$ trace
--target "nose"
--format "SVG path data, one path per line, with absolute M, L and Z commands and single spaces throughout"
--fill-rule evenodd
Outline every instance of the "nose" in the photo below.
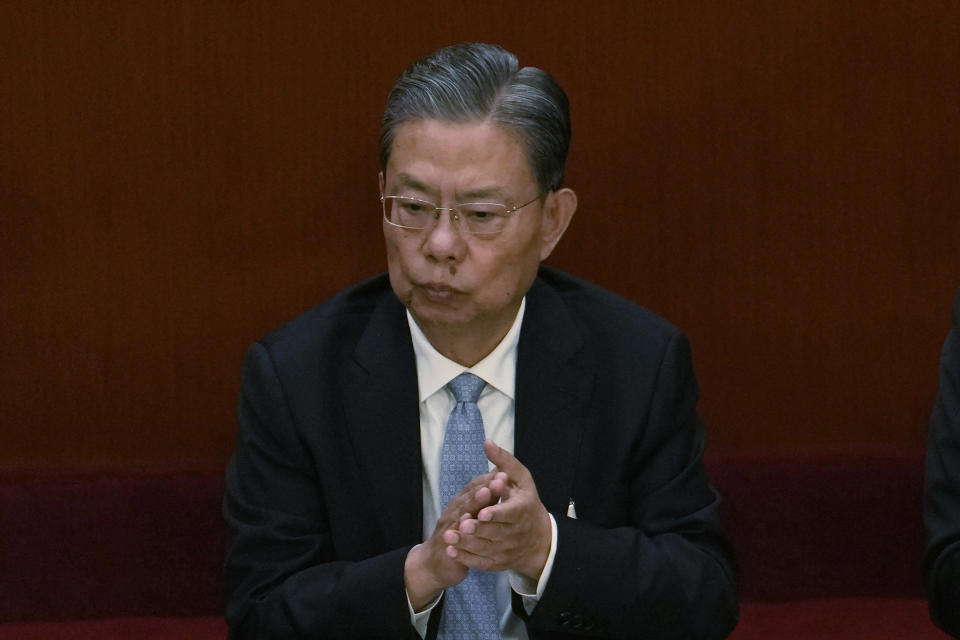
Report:
M 427 230 L 424 241 L 423 250 L 428 259 L 439 262 L 457 262 L 463 258 L 466 246 L 463 236 L 463 232 L 459 218 L 453 209 L 443 208 L 437 208 L 438 216 L 434 225 Z

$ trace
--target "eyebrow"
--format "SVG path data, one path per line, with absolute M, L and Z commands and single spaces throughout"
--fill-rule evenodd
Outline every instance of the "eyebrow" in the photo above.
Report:
M 461 195 L 464 199 L 498 197 L 503 200 L 503 190 L 499 187 L 487 187 L 469 190 Z
M 400 173 L 395 177 L 400 186 L 410 187 L 411 188 L 428 194 L 434 192 L 428 188 L 426 184 L 406 173 Z
M 428 195 L 437 196 L 437 191 L 415 177 L 407 173 L 398 173 L 395 178 L 399 186 L 408 187 Z M 469 201 L 466 199 L 498 197 L 502 199 L 503 193 L 503 189 L 498 186 L 490 186 L 471 189 L 461 193 L 458 199 L 460 201 Z

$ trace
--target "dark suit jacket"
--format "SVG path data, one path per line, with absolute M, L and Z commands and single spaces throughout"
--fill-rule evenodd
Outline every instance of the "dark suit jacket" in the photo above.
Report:
M 566 634 L 632 638 L 723 638 L 736 624 L 737 603 L 731 553 L 718 519 L 719 498 L 709 485 L 700 459 L 706 438 L 696 411 L 697 390 L 688 343 L 678 330 L 641 308 L 596 287 L 544 267 L 529 293 L 519 344 L 515 412 L 515 454 L 534 476 L 541 499 L 557 520 L 558 542 L 554 567 L 543 597 L 526 623 L 530 638 L 565 638 Z M 403 307 L 382 275 L 345 291 L 250 347 L 243 368 L 237 451 L 228 469 L 225 514 L 231 535 L 226 569 L 227 615 L 233 638 L 417 638 L 409 621 L 403 578 L 404 559 L 410 547 L 422 540 L 418 394 L 414 354 Z M 578 520 L 565 517 L 570 499 L 575 501 Z
M 960 290 L 958 290 L 953 308 L 953 326 L 944 343 L 939 368 L 939 390 L 929 426 L 926 465 L 924 517 L 927 544 L 924 559 L 924 572 L 930 600 L 931 617 L 941 628 L 956 637 L 960 637 Z

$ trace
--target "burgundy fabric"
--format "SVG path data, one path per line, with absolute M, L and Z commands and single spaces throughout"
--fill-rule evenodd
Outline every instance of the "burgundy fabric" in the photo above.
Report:
M 42 638 L 99 638 L 190 639 L 223 638 L 220 586 L 224 533 L 219 509 L 223 490 L 222 470 L 201 471 L 122 471 L 98 473 L 38 472 L 0 472 L 0 623 L 0 640 Z M 724 516 L 739 558 L 744 604 L 734 640 L 864 638 L 945 639 L 929 622 L 920 579 L 922 453 L 820 453 L 711 456 L 706 463 L 712 480 L 724 497 Z
M 920 599 L 837 598 L 820 600 L 783 603 L 749 602 L 742 605 L 740 623 L 728 640 L 767 640 L 788 638 L 792 640 L 948 640 L 948 636 L 935 628 L 927 616 L 926 602 Z M 221 617 L 204 618 L 170 618 L 116 619 L 63 622 L 16 623 L 0 624 L 0 640 L 178 640 L 221 640 L 226 637 L 226 625 Z
M 186 618 L 170 618 L 141 618 L 56 622 L 16 623 L 0 624 L 0 640 L 223 640 L 227 634 L 226 622 L 220 617 Z
M 741 606 L 741 621 L 728 640 L 908 640 L 949 640 L 949 636 L 937 629 L 928 618 L 926 601 L 922 599 L 861 598 L 840 598 L 782 603 L 748 602 Z
M 222 610 L 220 581 L 224 537 L 219 510 L 223 491 L 222 470 L 203 472 L 172 471 L 89 473 L 51 472 L 0 472 L 0 622 L 8 621 L 156 615 L 185 616 L 218 616 Z
M 924 594 L 920 571 L 922 540 L 921 504 L 923 468 L 922 452 L 894 453 L 819 453 L 723 457 L 707 460 L 710 477 L 724 499 L 724 519 L 738 556 L 741 579 L 741 597 L 745 600 L 779 600 L 861 595 L 922 598 Z

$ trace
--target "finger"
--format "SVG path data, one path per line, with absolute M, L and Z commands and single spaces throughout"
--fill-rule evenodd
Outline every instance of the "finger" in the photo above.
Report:
M 459 544 L 447 546 L 448 556 L 463 565 L 472 568 L 497 571 L 509 569 L 517 563 L 520 546 L 514 541 L 493 541 L 473 536 L 464 535 Z
M 500 525 L 517 523 L 520 519 L 516 510 L 512 509 L 505 502 L 500 504 L 480 509 L 476 515 L 476 519 L 480 522 Z M 501 506 L 506 504 L 508 508 Z
M 489 485 L 489 487 L 494 497 L 498 499 L 505 499 L 508 494 L 509 496 L 509 488 L 510 486 L 509 477 L 505 472 L 499 471 L 495 473 L 495 474 Z
M 447 556 L 455 561 L 460 565 L 468 568 L 486 571 L 504 570 L 508 567 L 501 561 L 494 558 L 474 554 L 466 550 L 460 549 L 456 547 L 450 546 L 446 549 Z
M 461 491 L 461 493 L 472 491 L 481 486 L 488 486 L 498 473 L 495 469 L 482 474 L 480 474 L 471 479 Z
M 441 538 L 445 544 L 445 555 L 456 560 L 461 563 L 466 555 L 484 555 L 489 552 L 490 542 L 481 540 L 463 531 L 461 527 L 468 529 L 476 529 L 476 520 L 465 516 L 457 523 L 457 528 L 444 531 Z
M 482 486 L 474 492 L 474 503 L 476 504 L 481 508 L 488 506 L 495 502 L 493 493 L 490 487 L 486 486 Z
M 502 554 L 503 550 L 500 545 L 496 542 L 468 535 L 461 535 L 458 543 L 454 545 L 448 545 L 448 549 L 451 548 L 456 550 L 458 560 L 463 561 L 466 553 L 467 555 L 485 558 L 497 558 Z
M 514 525 L 491 522 L 484 522 L 474 519 L 467 519 L 460 522 L 458 532 L 461 534 L 458 541 L 451 544 L 456 544 L 460 546 L 466 545 L 465 541 L 473 538 L 480 539 L 491 542 L 498 542 L 506 539 Z
M 488 438 L 484 443 L 484 448 L 487 458 L 501 471 L 507 474 L 510 480 L 522 486 L 526 486 L 527 482 L 532 482 L 532 478 L 524 465 L 506 450 L 499 446 Z
M 475 478 L 455 496 L 449 502 L 445 508 L 443 518 L 454 519 L 465 513 L 476 514 L 478 510 L 495 502 L 500 496 L 495 497 L 488 486 L 496 475 L 493 471 Z
M 453 529 L 446 529 L 442 534 L 442 538 L 443 542 L 447 545 L 456 545 L 460 543 L 461 537 L 457 530 Z
M 459 522 L 458 529 L 459 532 L 470 535 L 477 533 L 477 527 L 478 521 L 471 519 L 464 519 Z M 455 542 L 450 544 L 456 544 Z
M 498 503 L 481 507 L 474 517 L 481 522 L 508 524 L 521 522 L 524 518 L 529 516 L 529 511 L 532 506 L 530 500 L 531 493 L 520 490 L 512 490 Z

